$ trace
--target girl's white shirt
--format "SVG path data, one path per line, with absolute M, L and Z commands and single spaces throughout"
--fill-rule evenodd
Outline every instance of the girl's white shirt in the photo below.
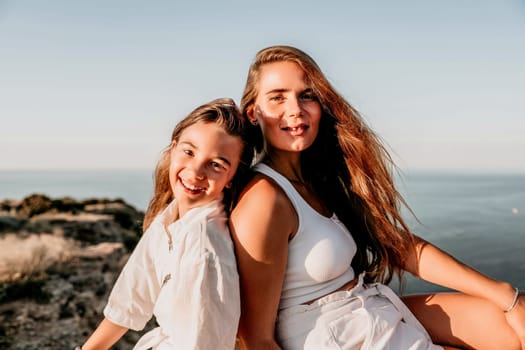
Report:
M 176 200 L 169 204 L 167 208 L 155 218 L 140 240 L 123 269 L 114 286 L 104 311 L 105 317 L 115 324 L 135 330 L 142 330 L 148 321 L 154 314 L 159 326 L 143 336 L 135 346 L 134 350 L 150 349 L 234 349 L 240 310 L 239 282 L 235 256 L 221 197 L 205 206 L 192 209 L 179 219 L 175 220 L 178 212 Z

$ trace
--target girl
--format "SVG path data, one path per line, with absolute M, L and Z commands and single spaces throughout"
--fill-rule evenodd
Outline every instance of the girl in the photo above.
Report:
M 250 68 L 242 100 L 243 116 L 253 124 L 251 131 L 259 161 L 255 168 L 258 173 L 245 189 L 232 213 L 230 226 L 236 249 L 241 289 L 241 317 L 239 331 L 242 345 L 249 349 L 437 349 L 433 342 L 450 346 L 481 349 L 518 349 L 525 345 L 525 297 L 509 284 L 493 280 L 464 265 L 431 244 L 412 234 L 401 216 L 399 206 L 404 203 L 395 188 L 391 172 L 392 161 L 377 137 L 360 116 L 332 87 L 313 59 L 294 47 L 278 46 L 264 49 L 258 53 Z M 407 271 L 426 280 L 463 292 L 406 298 L 404 304 L 386 285 L 394 274 Z
M 229 209 L 235 192 L 228 193 L 247 170 L 252 157 L 250 148 L 244 145 L 244 123 L 232 99 L 218 99 L 197 108 L 175 127 L 170 145 L 163 153 L 155 171 L 155 191 L 145 215 L 144 226 L 145 232 L 123 269 L 114 286 L 104 311 L 104 319 L 81 349 L 107 349 L 120 339 L 128 329 L 141 330 L 152 315 L 156 316 L 158 327 L 147 333 L 139 340 L 134 349 L 234 349 L 240 308 L 238 278 L 233 247 L 229 233 L 224 205 Z

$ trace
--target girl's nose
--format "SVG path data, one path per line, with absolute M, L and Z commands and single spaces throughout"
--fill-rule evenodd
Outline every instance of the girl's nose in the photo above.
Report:
M 202 164 L 198 162 L 196 162 L 192 165 L 191 169 L 195 178 L 199 180 L 203 180 L 206 176 L 205 169 L 205 164 Z

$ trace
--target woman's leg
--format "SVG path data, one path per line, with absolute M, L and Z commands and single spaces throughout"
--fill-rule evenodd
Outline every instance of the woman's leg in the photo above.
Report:
M 520 342 L 514 331 L 508 324 L 502 310 L 486 300 L 458 293 L 437 293 L 435 294 L 423 294 L 403 296 L 401 298 L 416 317 L 428 331 L 434 343 L 468 349 L 520 349 Z

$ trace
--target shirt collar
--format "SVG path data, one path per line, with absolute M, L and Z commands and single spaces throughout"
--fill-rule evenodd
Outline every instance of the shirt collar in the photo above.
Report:
M 203 216 L 205 216 L 212 212 L 219 207 L 223 210 L 223 194 L 221 193 L 218 197 L 206 204 L 198 207 L 193 208 L 187 211 L 182 217 L 177 219 L 178 213 L 178 204 L 176 199 L 173 199 L 168 205 L 160 214 L 156 219 L 164 226 L 167 227 L 177 222 L 183 225 L 187 225 L 193 221 L 199 219 Z

